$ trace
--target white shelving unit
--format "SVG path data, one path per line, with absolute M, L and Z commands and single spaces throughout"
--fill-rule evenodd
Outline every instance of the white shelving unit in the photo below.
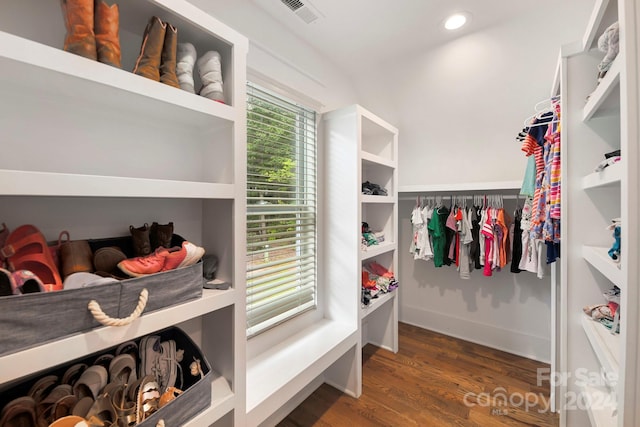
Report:
M 617 426 L 632 427 L 640 424 L 637 387 L 638 381 L 638 265 L 639 258 L 638 195 L 638 51 L 637 29 L 640 17 L 635 2 L 628 0 L 596 0 L 590 20 L 581 44 L 563 46 L 561 54 L 561 78 L 563 147 L 562 174 L 563 190 L 562 236 L 563 246 L 562 269 L 562 292 L 561 371 L 571 375 L 583 369 L 596 376 L 604 371 L 605 384 L 579 384 L 575 377 L 569 379 L 561 394 L 561 426 Z M 620 334 L 614 334 L 602 324 L 584 315 L 582 307 L 606 302 L 602 294 L 615 285 L 621 289 L 620 314 Z M 600 84 L 596 82 L 597 66 L 605 54 L 597 50 L 597 40 L 610 25 L 617 21 L 620 26 L 620 52 Z M 620 263 L 614 262 L 607 253 L 614 241 L 608 226 L 615 217 L 622 218 Z M 622 161 L 599 172 L 592 172 L 606 153 L 617 149 L 622 151 Z M 579 395 L 579 411 L 567 406 L 572 393 Z
M 328 226 L 334 226 L 325 256 L 327 265 L 342 264 L 344 268 L 329 271 L 329 281 L 337 280 L 354 287 L 357 292 L 357 321 L 359 330 L 358 359 L 361 360 L 360 348 L 369 342 L 394 352 L 398 352 L 398 309 L 397 290 L 373 299 L 367 307 L 361 304 L 361 294 L 362 272 L 365 265 L 374 261 L 395 273 L 397 278 L 398 187 L 397 182 L 398 130 L 362 107 L 355 105 L 328 113 L 323 116 L 326 139 L 325 143 L 326 191 L 329 195 L 325 205 L 325 214 Z M 361 250 L 361 222 L 367 222 L 373 231 L 383 231 L 386 240 L 379 245 L 373 245 Z M 362 183 L 368 181 L 387 189 L 387 196 L 377 195 L 365 195 L 361 193 Z M 356 397 L 361 394 L 361 363 L 358 364 Z
M 23 224 L 35 224 L 50 241 L 62 230 L 68 230 L 74 240 L 128 235 L 129 225 L 174 221 L 174 231 L 219 257 L 217 277 L 234 284 L 228 291 L 205 290 L 201 298 L 147 314 L 125 327 L 103 327 L 0 357 L 0 384 L 5 384 L 172 325 L 179 325 L 199 345 L 212 367 L 212 405 L 188 422 L 188 426 L 245 425 L 245 375 L 246 369 L 244 245 L 234 243 L 245 241 L 246 107 L 245 84 L 248 40 L 184 0 L 147 0 L 119 3 L 123 70 L 62 51 L 65 29 L 59 2 L 28 0 L 3 4 L 0 19 L 0 89 L 4 95 L 0 111 L 0 127 L 2 131 L 0 169 L 0 217 L 12 230 Z M 222 55 L 225 105 L 130 73 L 140 48 L 146 23 L 153 15 L 178 27 L 179 42 L 193 42 L 199 54 L 215 49 Z

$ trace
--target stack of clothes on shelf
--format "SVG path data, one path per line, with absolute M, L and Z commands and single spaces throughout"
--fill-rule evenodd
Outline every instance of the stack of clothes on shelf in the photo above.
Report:
M 369 226 L 367 222 L 362 222 L 361 231 L 362 235 L 361 240 L 361 250 L 366 251 L 368 247 L 381 244 L 385 241 L 385 236 L 383 231 L 372 231 Z
M 369 305 L 371 299 L 378 297 L 381 294 L 389 293 L 398 288 L 398 283 L 393 273 L 374 261 L 362 267 L 362 302 L 364 306 Z
M 602 294 L 606 302 L 587 306 L 583 308 L 584 313 L 592 319 L 601 323 L 602 324 L 613 333 L 619 333 L 620 329 L 619 321 L 620 319 L 620 289 L 616 286 L 615 286 Z

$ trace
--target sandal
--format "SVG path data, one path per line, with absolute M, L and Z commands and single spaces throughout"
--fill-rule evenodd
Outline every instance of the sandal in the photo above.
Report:
M 58 383 L 58 377 L 54 375 L 50 375 L 41 378 L 33 384 L 28 393 L 28 396 L 34 400 L 36 404 L 43 400 L 53 389 Z
M 117 427 L 118 418 L 115 409 L 112 404 L 109 396 L 105 395 L 102 395 L 97 398 L 87 414 L 86 418 L 88 426 L 93 427 L 106 427 L 113 426 Z
M 88 367 L 85 363 L 80 363 L 73 365 L 67 369 L 62 377 L 61 383 L 73 386 L 78 379 L 79 379 L 81 375 Z
M 0 425 L 9 427 L 32 426 L 36 426 L 36 419 L 35 408 L 36 404 L 33 398 L 28 396 L 18 398 L 11 401 L 3 408 L 0 414 Z
M 137 379 L 136 372 L 136 362 L 134 357 L 129 354 L 121 354 L 113 358 L 109 366 L 109 379 L 111 383 L 122 384 L 129 384 L 133 382 Z
M 74 383 L 73 390 L 74 394 L 80 399 L 84 397 L 91 397 L 92 399 L 96 399 L 103 388 L 107 385 L 108 373 L 104 367 L 99 365 L 93 365 L 85 370 L 75 384 Z
M 127 386 L 120 384 L 111 393 L 112 399 L 111 397 L 112 403 L 118 417 L 120 427 L 131 426 L 136 425 L 136 406 L 135 401 L 127 399 Z
M 148 375 L 141 380 L 137 391 L 136 402 L 137 411 L 136 412 L 136 423 L 142 422 L 158 409 L 160 394 L 160 388 L 152 375 Z
M 36 404 L 36 413 L 38 420 L 38 426 L 47 426 L 55 420 L 54 415 L 54 408 L 56 403 L 67 396 L 72 395 L 73 391 L 71 386 L 67 384 L 62 384 L 55 387 L 46 397 Z
M 174 387 L 169 387 L 161 396 L 159 402 L 159 408 L 161 408 L 173 400 L 181 394 L 183 393 L 183 391 Z
M 52 291 L 61 290 L 63 287 L 62 281 L 43 235 L 34 225 L 22 225 L 9 234 L 4 246 L 0 250 L 0 256 L 7 260 L 10 270 L 14 271 L 23 269 L 32 271 L 44 283 L 46 291 Z
M 15 283 L 17 294 L 23 294 L 45 292 L 46 290 L 44 285 L 38 276 L 32 272 L 28 270 L 17 270 L 12 275 Z

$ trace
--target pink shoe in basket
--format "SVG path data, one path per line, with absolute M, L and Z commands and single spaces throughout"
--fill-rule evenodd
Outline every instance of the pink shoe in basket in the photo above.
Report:
M 15 283 L 16 289 L 15 294 L 22 294 L 42 292 L 46 291 L 42 281 L 32 272 L 28 270 L 19 270 L 11 274 Z

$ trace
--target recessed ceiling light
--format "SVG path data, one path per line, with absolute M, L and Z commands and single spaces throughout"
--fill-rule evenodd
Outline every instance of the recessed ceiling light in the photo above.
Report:
M 455 13 L 457 14 L 452 15 L 445 20 L 444 27 L 448 30 L 453 30 L 457 29 L 461 27 L 467 23 L 468 19 L 467 14 L 459 13 Z

